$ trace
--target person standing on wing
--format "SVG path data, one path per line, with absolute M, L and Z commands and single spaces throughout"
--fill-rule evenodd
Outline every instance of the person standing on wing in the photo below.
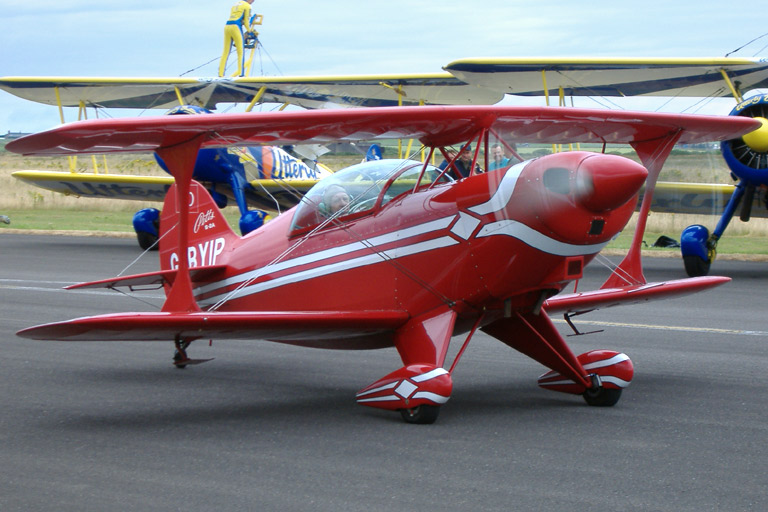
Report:
M 231 13 L 224 30 L 224 48 L 219 67 L 218 77 L 223 77 L 225 72 L 226 65 L 231 49 L 233 42 L 236 47 L 238 68 L 236 76 L 243 76 L 244 70 L 244 61 L 243 32 L 250 30 L 251 12 L 251 5 L 254 0 L 240 0 L 231 9 Z

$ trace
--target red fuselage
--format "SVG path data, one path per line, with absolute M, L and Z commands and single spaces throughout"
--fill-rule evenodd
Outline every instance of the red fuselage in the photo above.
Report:
M 339 216 L 330 221 L 296 225 L 303 205 L 290 210 L 244 238 L 215 235 L 189 241 L 200 248 L 190 254 L 191 266 L 226 265 L 226 272 L 203 284 L 196 282 L 194 292 L 199 305 L 221 311 L 295 311 L 402 310 L 414 317 L 446 305 L 458 313 L 456 331 L 466 330 L 484 311 L 488 322 L 512 310 L 530 310 L 580 276 L 583 267 L 623 228 L 634 210 L 636 194 L 648 174 L 643 166 L 622 157 L 580 152 L 550 155 L 505 169 L 414 190 L 393 191 L 392 181 L 376 187 L 367 209 Z M 161 249 L 161 267 L 172 268 L 175 253 Z M 387 345 L 388 339 L 369 339 L 371 346 Z

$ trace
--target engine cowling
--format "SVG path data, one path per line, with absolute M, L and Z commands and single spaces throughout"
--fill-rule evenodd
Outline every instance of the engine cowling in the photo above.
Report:
M 727 164 L 735 176 L 746 183 L 757 186 L 768 183 L 768 94 L 754 96 L 738 104 L 729 115 L 737 115 L 759 119 L 762 123 L 761 127 L 741 138 L 721 142 L 721 151 Z

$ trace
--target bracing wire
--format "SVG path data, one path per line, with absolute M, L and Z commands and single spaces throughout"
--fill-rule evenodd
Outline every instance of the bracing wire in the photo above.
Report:
M 734 53 L 735 53 L 741 50 L 747 46 L 758 40 L 767 36 L 768 36 L 768 32 L 753 39 L 732 51 L 725 54 L 725 57 L 727 57 Z M 764 46 L 763 49 L 765 48 Z
M 343 229 L 363 246 L 380 257 L 385 262 L 393 266 L 405 276 L 412 280 L 437 297 L 446 304 L 452 306 L 455 302 L 437 290 L 428 283 L 406 268 L 383 250 L 377 249 L 367 238 L 351 229 L 350 226 L 340 221 L 339 217 L 348 213 L 348 209 L 352 207 L 352 202 L 343 209 L 335 213 L 306 234 L 295 244 L 276 257 L 269 263 L 257 271 L 253 276 L 241 283 L 211 307 L 208 311 L 214 311 L 219 309 L 227 302 L 234 299 L 241 290 L 249 286 L 267 272 L 270 271 L 270 267 L 276 265 L 313 235 L 332 223 Z M 389 179 L 391 175 L 373 182 L 368 190 L 378 186 Z M 400 169 L 393 169 L 393 173 Z

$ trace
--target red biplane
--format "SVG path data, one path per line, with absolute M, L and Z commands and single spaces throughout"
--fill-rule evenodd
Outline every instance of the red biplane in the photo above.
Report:
M 613 406 L 634 375 L 629 357 L 606 349 L 573 355 L 547 313 L 577 314 L 597 308 L 689 293 L 724 283 L 729 278 L 707 277 L 648 284 L 642 274 L 639 247 L 655 180 L 674 143 L 732 139 L 757 128 L 758 121 L 743 118 L 532 107 L 403 107 L 102 120 L 73 123 L 8 143 L 7 149 L 18 153 L 43 155 L 156 150 L 177 180 L 167 195 L 161 222 L 160 271 L 77 285 L 70 288 L 164 286 L 167 298 L 160 312 L 92 316 L 20 330 L 22 337 L 50 340 L 174 340 L 176 364 L 181 367 L 201 361 L 188 358 L 187 349 L 192 340 L 213 338 L 262 339 L 316 348 L 345 349 L 396 348 L 404 365 L 356 393 L 359 404 L 400 412 L 407 422 L 432 423 L 452 392 L 452 371 L 478 328 L 550 368 L 538 381 L 542 387 L 582 395 L 590 405 Z M 296 207 L 242 238 L 230 229 L 206 191 L 190 178 L 200 148 L 238 145 L 417 138 L 430 153 L 457 144 L 474 144 L 472 168 L 488 166 L 488 141 L 628 143 L 634 147 L 644 165 L 619 156 L 585 152 L 558 153 L 453 180 L 453 159 L 442 169 L 414 160 L 381 160 L 353 166 L 319 182 Z M 647 178 L 646 192 L 633 249 L 600 290 L 555 296 L 581 275 L 584 267 L 624 228 L 635 208 L 637 194 Z M 453 362 L 446 361 L 452 335 L 467 334 Z

